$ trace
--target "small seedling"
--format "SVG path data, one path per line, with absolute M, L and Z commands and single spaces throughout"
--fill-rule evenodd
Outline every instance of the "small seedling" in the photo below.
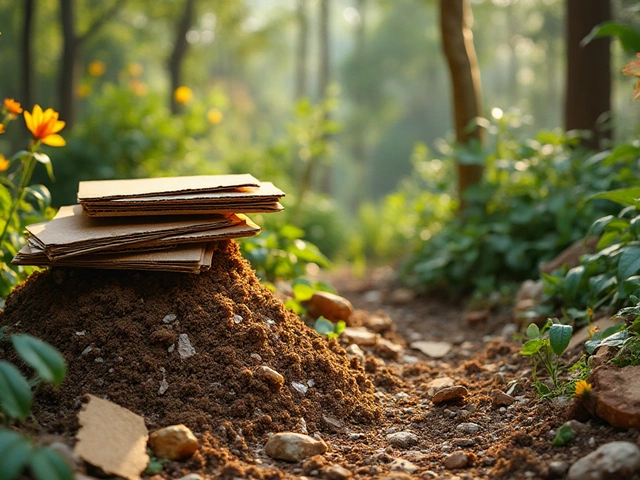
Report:
M 314 330 L 321 335 L 327 336 L 328 340 L 336 338 L 346 329 L 346 324 L 343 320 L 339 321 L 335 324 L 325 318 L 321 316 L 314 322 Z
M 575 433 L 573 429 L 569 426 L 565 424 L 558 429 L 556 434 L 552 442 L 552 446 L 563 446 L 565 445 L 575 438 Z
M 560 368 L 559 358 L 568 346 L 572 336 L 573 330 L 572 326 L 554 323 L 550 318 L 541 330 L 535 323 L 530 324 L 526 331 L 526 335 L 529 339 L 522 347 L 521 354 L 527 356 L 531 357 L 533 367 L 532 372 L 533 381 L 539 395 L 548 395 L 552 393 L 550 388 L 544 383 L 538 380 L 537 373 L 538 364 L 542 364 L 550 376 L 554 390 L 559 388 L 558 375 Z

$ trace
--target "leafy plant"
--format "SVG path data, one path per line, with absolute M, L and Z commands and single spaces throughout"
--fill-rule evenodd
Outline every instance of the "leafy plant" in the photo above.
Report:
M 291 309 L 300 316 L 306 315 L 306 311 L 305 302 L 308 302 L 316 292 L 321 291 L 332 293 L 337 293 L 331 285 L 326 282 L 321 281 L 313 282 L 305 278 L 300 277 L 292 282 L 292 288 L 293 298 L 288 300 L 285 304 L 286 307 Z
M 550 318 L 541 330 L 535 323 L 530 324 L 526 331 L 526 335 L 529 340 L 524 344 L 521 350 L 522 355 L 531 357 L 532 363 L 532 376 L 534 384 L 539 395 L 545 396 L 553 394 L 552 390 L 544 383 L 538 379 L 537 370 L 541 363 L 550 376 L 553 390 L 558 390 L 560 386 L 558 375 L 561 368 L 559 358 L 568 346 L 572 336 L 573 326 L 554 323 Z
M 47 448 L 35 446 L 27 437 L 7 428 L 10 421 L 24 421 L 30 414 L 33 395 L 31 390 L 32 386 L 42 381 L 51 383 L 58 388 L 66 374 L 66 364 L 59 352 L 50 345 L 34 337 L 23 334 L 4 335 L 3 341 L 8 337 L 20 358 L 36 371 L 36 377 L 29 382 L 13 364 L 5 360 L 0 360 L 0 405 L 4 418 L 5 428 L 0 428 L 0 471 L 4 480 L 15 480 L 28 468 L 36 480 L 71 480 L 74 474 L 68 464 L 55 452 Z
M 568 425 L 565 424 L 558 428 L 558 429 L 552 443 L 553 446 L 563 446 L 565 445 L 575 438 L 575 431 Z
M 314 323 L 314 330 L 321 335 L 326 336 L 328 340 L 330 340 L 339 337 L 340 334 L 343 333 L 346 327 L 346 322 L 342 320 L 335 323 L 335 324 L 328 320 L 321 315 Z

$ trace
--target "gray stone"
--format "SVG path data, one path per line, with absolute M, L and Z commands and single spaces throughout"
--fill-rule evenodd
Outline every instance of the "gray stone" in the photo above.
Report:
M 456 428 L 456 430 L 462 433 L 473 435 L 477 433 L 480 429 L 480 425 L 470 422 L 466 422 L 468 423 L 463 423 L 459 424 Z
M 342 337 L 346 342 L 358 345 L 359 347 L 374 346 L 377 342 L 380 335 L 370 331 L 363 327 L 346 327 L 342 334 Z
M 281 432 L 275 434 L 270 437 L 265 447 L 266 454 L 274 459 L 292 462 L 297 462 L 318 454 L 324 454 L 327 450 L 327 445 L 322 441 L 317 440 L 307 435 L 290 432 Z
M 459 451 L 451 454 L 444 458 L 443 464 L 448 470 L 458 469 L 466 468 L 469 464 L 469 456 L 464 452 Z
M 552 479 L 560 479 L 564 478 L 568 471 L 570 467 L 570 463 L 565 461 L 552 461 L 548 466 L 548 474 L 547 478 Z
M 402 471 L 411 474 L 417 472 L 420 468 L 408 460 L 401 458 L 394 458 L 390 465 L 390 469 L 396 471 Z
M 581 458 L 570 467 L 567 478 L 569 480 L 603 480 L 629 478 L 640 470 L 640 447 L 630 442 L 619 441 L 621 442 L 611 442 L 603 445 L 593 452 Z
M 390 445 L 397 448 L 407 448 L 415 445 L 419 442 L 419 437 L 415 434 L 411 432 L 407 431 L 402 431 L 388 434 L 386 438 Z
M 180 354 L 181 358 L 188 358 L 196 354 L 196 350 L 191 344 L 188 335 L 183 333 L 179 335 L 178 341 L 178 345 L 177 349 L 179 354 Z

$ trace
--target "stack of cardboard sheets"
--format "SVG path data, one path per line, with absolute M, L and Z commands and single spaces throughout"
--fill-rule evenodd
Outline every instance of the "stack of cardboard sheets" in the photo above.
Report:
M 243 214 L 247 212 L 276 212 L 282 210 L 279 200 L 285 194 L 270 183 L 261 183 L 250 174 L 80 182 L 78 195 L 79 205 L 63 206 L 51 221 L 27 226 L 28 241 L 12 262 L 17 265 L 66 266 L 118 269 L 156 270 L 198 273 L 210 267 L 215 249 L 215 241 L 259 234 L 260 228 Z

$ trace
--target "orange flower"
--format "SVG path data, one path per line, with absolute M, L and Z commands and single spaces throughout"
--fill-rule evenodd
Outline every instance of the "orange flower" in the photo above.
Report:
M 584 397 L 589 396 L 593 385 L 584 380 L 581 380 L 575 383 L 574 397 Z
M 179 103 L 184 105 L 191 101 L 193 94 L 192 90 L 188 87 L 184 86 L 180 86 L 175 90 L 174 95 L 175 101 Z
M 21 114 L 23 111 L 22 107 L 21 109 L 21 104 L 17 102 L 14 99 L 6 98 L 4 100 L 4 105 L 8 112 L 15 115 Z
M 0 154 L 0 172 L 6 171 L 9 167 L 10 165 L 10 161 L 5 158 L 4 155 Z
M 6 133 L 5 132 L 5 130 L 4 125 L 0 123 L 0 134 Z
M 106 69 L 106 66 L 104 62 L 97 60 L 95 60 L 90 63 L 88 67 L 88 71 L 91 76 L 97 77 L 101 76 L 105 73 Z
M 66 142 L 57 132 L 63 129 L 66 123 L 57 119 L 59 114 L 50 108 L 43 112 L 39 105 L 35 105 L 32 113 L 25 111 L 24 114 L 26 126 L 31 132 L 34 139 L 50 146 L 64 146 Z
M 223 116 L 222 112 L 218 109 L 217 108 L 213 108 L 209 110 L 207 114 L 207 118 L 210 123 L 214 125 L 218 124 L 223 121 Z

